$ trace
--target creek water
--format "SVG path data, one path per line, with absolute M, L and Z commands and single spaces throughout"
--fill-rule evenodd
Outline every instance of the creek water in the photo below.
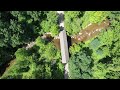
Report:
M 84 42 L 96 36 L 100 33 L 102 29 L 106 29 L 109 25 L 109 20 L 106 20 L 104 21 L 99 24 L 95 23 L 91 24 L 84 29 L 80 31 L 82 32 L 80 32 L 76 35 L 74 35 L 71 39 L 71 43 L 73 44 L 74 43 L 78 43 L 82 41 Z
M 68 49 L 73 43 L 78 43 L 83 41 L 84 42 L 96 36 L 100 33 L 102 29 L 106 29 L 109 25 L 110 22 L 108 21 L 110 20 L 106 20 L 104 21 L 99 24 L 95 23 L 88 25 L 85 29 L 81 30 L 78 34 L 71 37 L 69 36 L 67 36 L 68 45 Z M 53 44 L 54 44 L 56 48 L 60 50 L 60 39 L 59 38 L 55 38 L 50 35 L 52 34 L 44 34 L 42 38 L 48 41 L 49 42 L 53 42 Z M 3 68 L 0 73 L 1 74 L 0 77 L 2 75 L 7 68 L 8 67 L 12 65 L 9 63 L 12 63 L 16 60 L 14 60 L 10 62 L 5 62 L 8 64 L 3 65 L 4 67 L 5 68 L 1 67 Z
M 69 36 L 67 36 L 68 46 L 69 47 L 74 43 L 78 43 L 83 41 L 84 42 L 96 36 L 100 33 L 102 29 L 106 29 L 109 25 L 110 21 L 109 23 L 109 20 L 105 19 L 107 20 L 105 20 L 99 24 L 95 23 L 93 23 L 89 25 L 84 29 L 79 32 L 78 34 L 71 37 Z M 57 47 L 55 48 L 60 49 L 60 39 L 59 38 L 55 39 L 50 35 L 52 34 L 45 34 L 45 36 L 44 36 L 46 40 L 51 41 L 49 42 L 53 42 L 53 44 Z

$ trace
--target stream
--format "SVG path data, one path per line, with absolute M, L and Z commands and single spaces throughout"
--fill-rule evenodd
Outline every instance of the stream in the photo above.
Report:
M 109 20 L 105 20 L 99 24 L 95 23 L 89 24 L 85 29 L 81 30 L 80 31 L 77 35 L 74 35 L 70 37 L 71 36 L 67 36 L 68 48 L 68 50 L 71 45 L 72 47 L 72 44 L 82 42 L 84 42 L 96 36 L 100 33 L 102 29 L 106 29 L 109 25 L 110 21 L 109 23 Z M 60 50 L 61 49 L 60 46 L 60 41 L 59 37 L 57 38 L 52 37 L 51 34 L 44 34 L 43 37 L 44 35 L 44 39 L 46 39 L 48 41 L 52 42 L 55 46 L 56 48 Z M 9 61 L 5 63 L 0 71 L 0 75 L 1 77 L 3 73 L 4 74 L 5 71 L 12 65 L 15 60 L 10 60 L 12 61 Z M 62 11 L 58 11 L 56 12 L 61 13 L 63 14 L 59 14 L 59 18 L 58 22 L 59 22 L 60 29 L 63 29 L 64 27 L 64 22 L 63 18 L 64 14 L 63 16 L 64 12 Z M 33 42 L 29 43 L 27 46 L 23 47 L 27 49 L 30 48 L 35 45 L 35 42 Z M 68 72 L 68 64 L 66 64 L 65 66 L 65 72 L 67 69 Z M 66 74 L 67 76 L 66 72 L 65 73 L 65 77 L 67 80 L 68 76 L 67 78 Z
M 71 36 L 67 36 L 68 46 L 69 48 L 72 44 L 82 42 L 83 41 L 84 42 L 92 38 L 97 36 L 101 31 L 102 29 L 106 29 L 109 25 L 109 21 L 107 20 L 104 21 L 99 24 L 94 23 L 86 27 L 85 29 L 81 30 L 80 31 L 78 34 L 70 37 Z M 53 44 L 57 47 L 55 48 L 60 49 L 60 40 L 58 37 L 57 39 L 51 36 L 51 34 L 45 34 L 45 38 L 43 39 L 46 39 L 48 41 L 53 42 Z

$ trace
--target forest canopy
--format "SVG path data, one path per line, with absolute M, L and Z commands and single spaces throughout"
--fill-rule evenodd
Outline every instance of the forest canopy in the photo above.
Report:
M 52 42 L 47 41 L 45 40 L 40 37 L 46 33 L 51 33 L 52 36 L 58 35 L 59 31 L 58 24 L 57 25 L 58 19 L 57 12 L 53 11 L 6 11 L 4 12 L 0 12 L 0 53 L 1 51 L 0 58 L 0 65 L 1 72 L 2 74 L 2 70 L 1 68 L 4 68 L 4 64 L 8 63 L 12 58 L 13 60 L 13 62 L 7 69 L 1 77 L 3 79 L 62 79 L 64 74 L 63 73 L 63 66 L 61 62 L 61 55 L 59 50 L 54 46 Z M 31 48 L 26 49 L 25 46 L 31 42 L 35 42 L 35 45 Z
M 64 79 L 64 64 L 62 64 L 61 59 L 61 53 L 59 49 L 57 49 L 53 42 L 42 37 L 48 33 L 50 34 L 52 38 L 53 38 L 59 35 L 60 31 L 59 25 L 58 22 L 58 15 L 56 11 L 0 11 L 0 78 L 3 79 Z M 108 20 L 109 24 L 107 28 L 96 29 L 97 32 L 97 30 L 101 30 L 99 34 L 92 38 L 90 38 L 86 41 L 82 41 L 77 43 L 72 43 L 69 49 L 70 57 L 68 64 L 69 73 L 68 74 L 69 78 L 67 79 L 119 79 L 120 77 L 120 11 L 64 11 L 64 24 L 67 35 L 67 36 L 72 37 L 85 31 L 87 27 L 88 27 L 92 24 L 100 26 L 102 22 L 105 24 L 107 24 L 103 21 Z M 33 42 L 33 46 L 28 48 L 25 48 L 30 45 L 31 42 Z M 89 30 L 87 31 L 92 33 L 95 33 Z
M 80 44 L 75 44 L 70 47 L 71 59 L 70 57 L 69 64 L 69 74 L 71 79 L 87 79 L 91 78 L 96 79 L 116 79 L 120 78 L 120 63 L 119 65 L 120 57 L 120 34 L 119 36 L 120 30 L 120 12 L 114 11 L 86 11 L 83 17 L 82 17 L 84 21 L 82 25 L 83 28 L 85 26 L 90 23 L 88 22 L 94 23 L 92 22 L 98 23 L 106 19 L 107 19 L 110 21 L 110 25 L 109 26 L 106 30 L 102 30 L 100 34 L 96 37 L 88 40 L 89 41 L 78 43 Z

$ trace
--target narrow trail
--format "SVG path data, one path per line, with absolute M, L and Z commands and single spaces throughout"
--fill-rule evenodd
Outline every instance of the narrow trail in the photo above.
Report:
M 35 45 L 35 41 L 33 42 L 31 42 L 28 44 L 27 45 L 25 48 L 26 48 L 26 50 L 33 47 Z

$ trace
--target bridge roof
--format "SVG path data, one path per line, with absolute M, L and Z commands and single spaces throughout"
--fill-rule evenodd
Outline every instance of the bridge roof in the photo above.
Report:
M 62 59 L 62 63 L 67 63 L 69 59 L 69 55 L 68 48 L 67 38 L 66 31 L 64 30 L 62 31 L 61 31 L 59 35 L 60 39 L 61 51 Z

